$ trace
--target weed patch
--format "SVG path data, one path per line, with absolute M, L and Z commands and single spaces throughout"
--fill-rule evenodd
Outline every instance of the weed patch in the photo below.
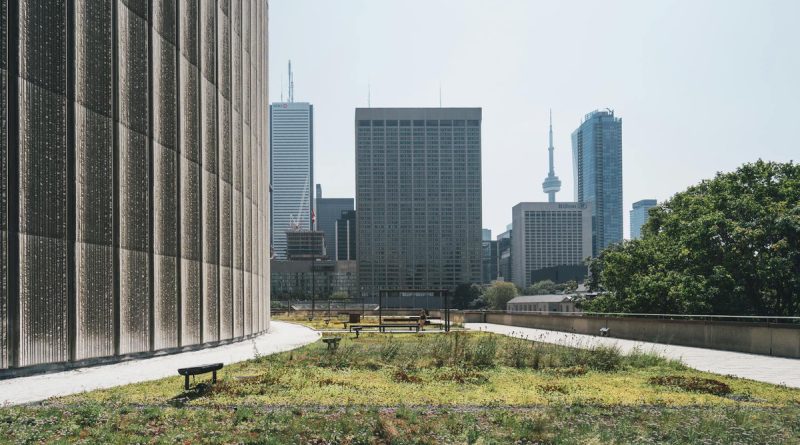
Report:
M 725 383 L 712 379 L 696 377 L 679 376 L 674 375 L 672 376 L 659 376 L 650 378 L 649 383 L 656 385 L 675 388 L 679 388 L 688 391 L 722 396 L 732 393 L 731 388 Z

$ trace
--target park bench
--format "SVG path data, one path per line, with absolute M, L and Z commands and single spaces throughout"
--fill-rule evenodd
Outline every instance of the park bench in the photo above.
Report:
M 387 328 L 409 328 L 409 330 L 416 330 L 416 332 L 419 332 L 420 327 L 418 323 L 413 323 L 415 324 L 385 324 L 379 325 L 379 331 L 385 333 Z
M 418 321 L 420 317 L 418 316 L 409 316 L 405 317 L 384 317 L 383 320 L 385 322 L 405 322 Z
M 327 349 L 330 350 L 334 350 L 338 349 L 339 342 L 341 341 L 341 337 L 333 337 L 331 338 L 323 338 L 322 341 L 327 345 Z
M 178 369 L 178 374 L 185 376 L 185 390 L 189 391 L 189 377 L 192 376 L 203 374 L 211 372 L 212 374 L 212 383 L 216 383 L 217 378 L 216 372 L 224 367 L 222 363 L 215 363 L 213 364 L 208 364 L 191 367 L 183 368 Z

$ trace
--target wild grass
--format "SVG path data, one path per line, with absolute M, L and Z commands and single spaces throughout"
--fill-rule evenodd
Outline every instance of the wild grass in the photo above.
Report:
M 342 338 L 339 349 L 331 352 L 321 341 L 293 351 L 226 366 L 213 386 L 206 380 L 186 392 L 180 376 L 55 399 L 36 406 L 0 409 L 0 443 L 83 442 L 96 443 L 149 442 L 192 443 L 590 443 L 796 443 L 800 425 L 800 390 L 690 370 L 681 364 L 639 350 L 625 355 L 616 348 L 577 349 L 485 333 L 455 333 L 445 334 L 362 335 L 359 339 Z

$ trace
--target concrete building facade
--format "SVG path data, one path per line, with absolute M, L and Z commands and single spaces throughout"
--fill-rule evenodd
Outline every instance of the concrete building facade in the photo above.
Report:
M 623 238 L 622 139 L 622 120 L 614 115 L 613 109 L 589 112 L 579 127 L 572 135 L 573 167 L 575 190 L 575 201 L 590 204 L 592 217 L 592 255 L 596 256 L 610 244 L 621 242 Z
M 481 278 L 481 108 L 368 108 L 357 109 L 355 118 L 356 164 L 357 242 L 360 285 L 364 294 L 374 294 L 383 289 L 453 289 L 460 283 L 478 283 Z
M 267 2 L 165 2 L 21 0 L 0 2 L 2 121 L 0 125 L 0 230 L 0 376 L 215 344 L 264 332 L 269 327 L 269 263 L 264 257 L 268 240 Z
M 657 200 L 653 199 L 645 199 L 633 203 L 630 213 L 630 233 L 631 239 L 639 239 L 641 236 L 641 228 L 647 221 L 649 217 L 649 210 L 657 205 Z
M 281 102 L 270 105 L 270 144 L 271 162 L 270 167 L 271 205 L 271 245 L 276 259 L 286 259 L 286 232 L 290 230 L 313 230 L 312 209 L 314 200 L 313 149 L 313 104 L 298 102 Z
M 523 289 L 532 284 L 532 273 L 539 270 L 556 266 L 582 265 L 587 257 L 591 257 L 591 212 L 588 203 L 551 203 L 519 203 L 512 210 L 514 231 L 511 243 L 513 262 L 513 282 Z

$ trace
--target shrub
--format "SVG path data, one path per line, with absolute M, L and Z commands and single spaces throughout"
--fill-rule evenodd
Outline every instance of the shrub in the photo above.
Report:
M 394 341 L 390 336 L 387 342 L 381 343 L 379 350 L 379 354 L 381 358 L 384 362 L 390 362 L 396 359 L 400 354 L 402 350 L 402 345 L 398 342 Z
M 473 344 L 468 345 L 466 361 L 472 365 L 479 368 L 489 368 L 495 366 L 495 359 L 497 351 L 498 338 L 493 335 L 480 336 Z
M 618 347 L 599 346 L 594 348 L 587 350 L 586 359 L 584 364 L 591 369 L 599 371 L 608 372 L 617 370 L 619 368 L 622 361 L 622 356 Z

